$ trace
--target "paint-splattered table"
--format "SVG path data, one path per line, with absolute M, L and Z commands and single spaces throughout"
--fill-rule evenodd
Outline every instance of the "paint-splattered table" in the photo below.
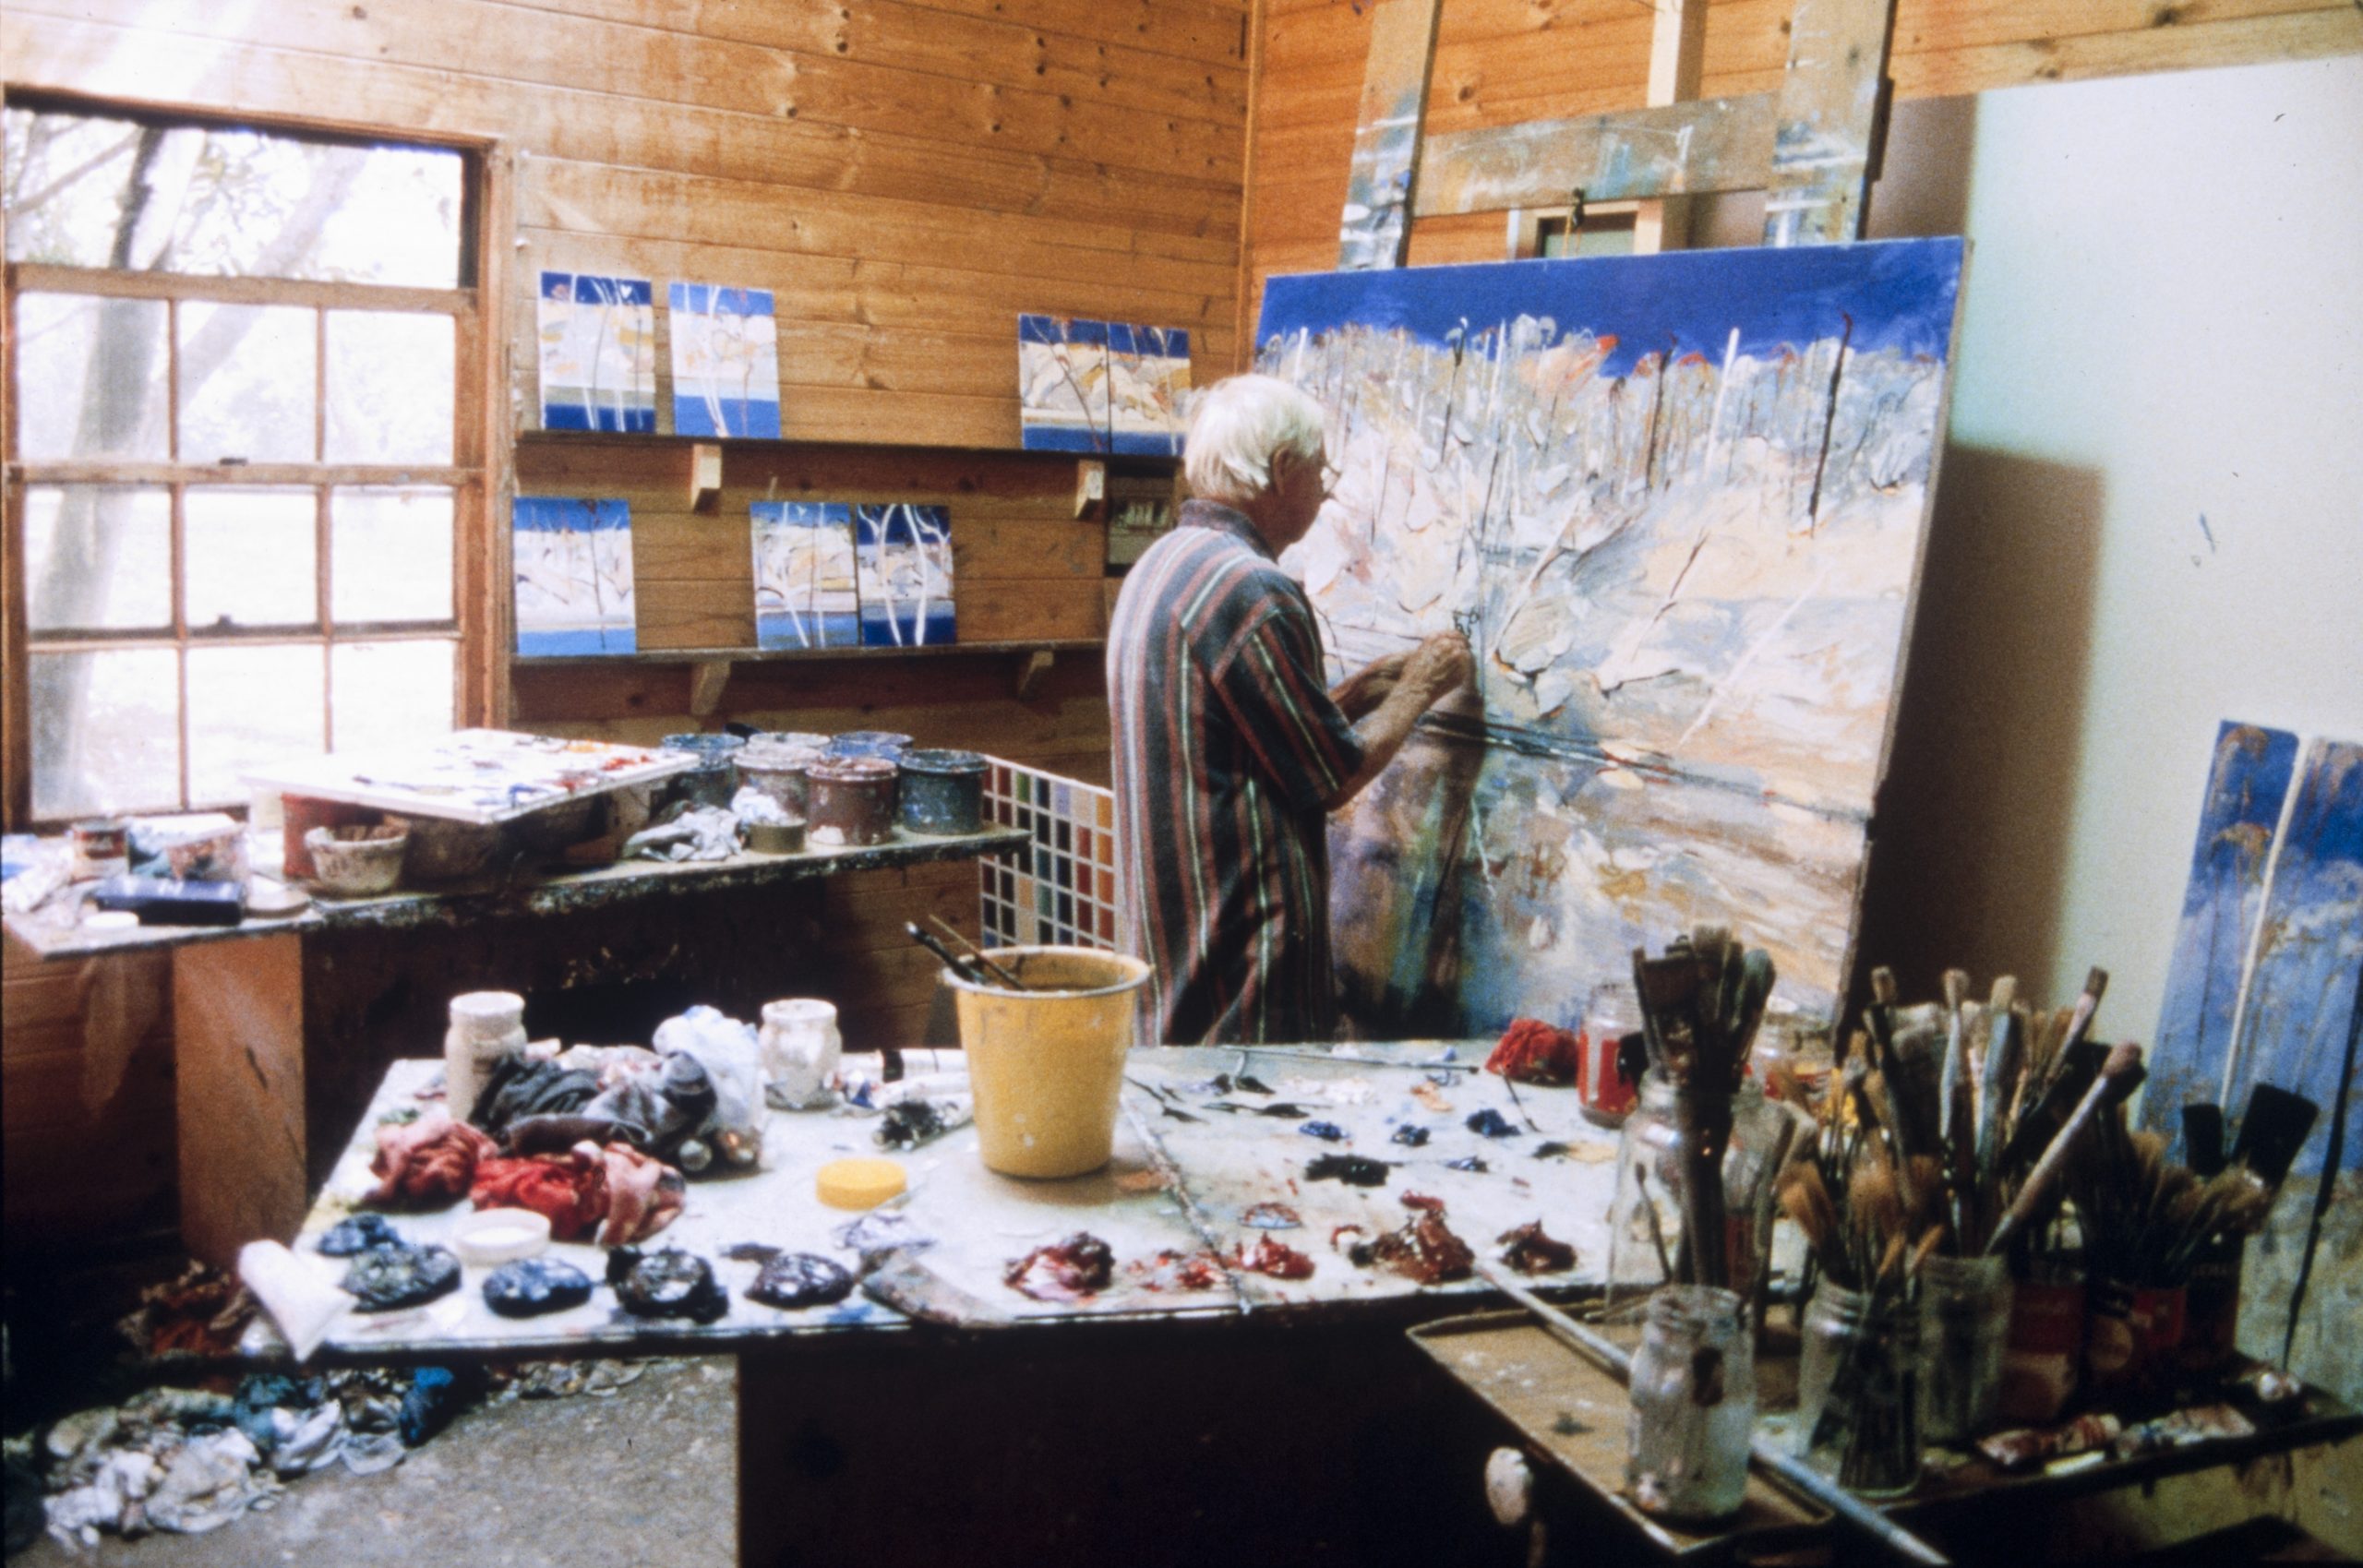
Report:
M 1615 1140 L 1579 1119 L 1573 1090 L 1519 1089 L 1473 1071 L 1484 1045 L 1414 1042 L 1356 1048 L 1134 1051 L 1111 1164 L 1072 1181 L 1019 1181 L 985 1171 L 969 1127 L 901 1155 L 913 1183 L 897 1222 L 935 1242 L 916 1258 L 1010 1322 L 973 1333 L 914 1321 L 858 1293 L 835 1305 L 786 1312 L 746 1299 L 759 1264 L 722 1255 L 743 1243 L 812 1251 L 858 1269 L 847 1215 L 817 1204 L 812 1174 L 828 1158 L 873 1154 L 871 1119 L 827 1112 L 771 1115 L 759 1174 L 690 1182 L 685 1213 L 649 1245 L 682 1247 L 710 1260 L 730 1297 L 727 1314 L 708 1327 L 627 1319 L 604 1284 L 586 1305 L 528 1323 L 497 1319 L 480 1299 L 485 1271 L 468 1268 L 457 1293 L 418 1310 L 341 1320 L 325 1356 L 455 1363 L 530 1355 L 730 1354 L 738 1360 L 741 1562 L 1465 1562 L 1495 1533 L 1470 1477 L 1499 1431 L 1404 1339 L 1407 1324 L 1476 1305 L 1485 1287 L 1471 1279 L 1430 1286 L 1352 1262 L 1348 1251 L 1415 1218 L 1407 1195 L 1440 1199 L 1445 1224 L 1481 1256 L 1499 1256 L 1503 1232 L 1533 1220 L 1577 1251 L 1574 1268 L 1533 1277 L 1552 1294 L 1599 1284 Z M 305 1223 L 301 1251 L 365 1190 L 376 1119 L 421 1106 L 435 1063 L 397 1063 Z M 1116 1263 L 1110 1287 L 1085 1298 L 1037 1300 L 1004 1283 L 1009 1263 L 1081 1229 L 1108 1242 Z M 1270 1239 L 1309 1258 L 1311 1276 L 1287 1281 L 1206 1263 Z M 1327 1155 L 1385 1161 L 1381 1184 L 1365 1188 L 1310 1177 Z M 447 1238 L 461 1214 L 396 1216 L 415 1240 Z M 553 1247 L 596 1279 L 604 1273 L 598 1249 Z M 615 1454 L 621 1486 L 660 1459 Z M 1489 1111 L 1513 1131 L 1487 1138 L 1467 1120 Z M 910 1052 L 914 1073 L 951 1063 Z M 1320 1121 L 1344 1134 L 1333 1142 L 1303 1129 Z M 1425 1144 L 1396 1141 L 1403 1128 L 1425 1130 Z
M 595 868 L 354 900 L 318 899 L 295 916 L 224 927 L 92 927 L 81 919 L 90 883 L 69 887 L 32 912 L 6 916 L 7 934 L 43 959 L 59 962 L 144 951 L 170 950 L 174 1002 L 182 1238 L 194 1254 L 225 1264 L 247 1239 L 291 1236 L 392 1059 L 438 1049 L 448 998 L 472 988 L 514 989 L 558 1012 L 528 1023 L 583 1038 L 570 1023 L 587 1017 L 614 1029 L 594 1038 L 645 1040 L 657 1017 L 703 999 L 751 1019 L 764 999 L 834 993 L 827 884 L 836 877 L 1014 853 L 1028 842 L 1021 829 L 994 829 L 976 834 L 923 838 L 900 832 L 887 844 L 682 863 L 629 861 Z M 628 1002 L 661 1011 L 644 1019 L 623 1011 Z M 255 862 L 277 863 L 259 839 Z
M 1429 1286 L 1384 1264 L 1357 1265 L 1350 1254 L 1432 1212 L 1481 1256 L 1499 1256 L 1514 1229 L 1531 1224 L 1575 1249 L 1572 1266 L 1532 1275 L 1541 1288 L 1597 1287 L 1602 1278 L 1615 1142 L 1579 1118 L 1573 1090 L 1523 1087 L 1514 1100 L 1499 1078 L 1475 1071 L 1483 1047 L 1416 1041 L 1362 1047 L 1139 1050 L 1132 1056 L 1113 1160 L 1094 1175 L 1055 1182 L 1000 1177 L 982 1166 L 973 1124 L 901 1155 L 911 1191 L 891 1209 L 897 1227 L 927 1243 L 912 1254 L 935 1275 L 1016 1326 L 1064 1321 L 1258 1315 L 1301 1319 L 1353 1311 L 1357 1304 L 1482 1294 L 1469 1275 Z M 821 1254 L 858 1270 L 863 1240 L 848 1215 L 816 1201 L 814 1175 L 829 1160 L 875 1154 L 876 1115 L 771 1112 L 759 1171 L 690 1180 L 684 1213 L 651 1245 L 679 1247 L 711 1261 L 731 1295 L 729 1312 L 709 1326 L 630 1318 L 603 1286 L 586 1305 L 540 1319 L 502 1319 L 484 1305 L 477 1269 L 451 1297 L 405 1312 L 347 1314 L 329 1335 L 332 1353 L 584 1352 L 906 1326 L 903 1313 L 859 1295 L 829 1308 L 784 1312 L 746 1299 L 759 1264 L 724 1256 L 748 1245 Z M 438 1062 L 395 1062 L 306 1220 L 298 1251 L 354 1210 L 368 1189 L 377 1124 L 441 1104 Z M 1109 1243 L 1116 1266 L 1106 1289 L 1038 1299 L 1004 1283 L 1009 1265 L 1080 1230 Z M 467 1211 L 465 1206 L 395 1218 L 405 1237 L 444 1242 Z M 1303 1278 L 1280 1278 L 1249 1266 L 1286 1247 L 1311 1267 Z M 588 1242 L 551 1249 L 598 1279 L 605 1255 Z M 1313 1176 L 1343 1164 L 1372 1185 Z M 935 1053 L 911 1051 L 911 1071 L 929 1071 Z

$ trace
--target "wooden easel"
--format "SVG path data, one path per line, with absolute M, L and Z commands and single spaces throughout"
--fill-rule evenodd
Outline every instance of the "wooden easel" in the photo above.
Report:
M 1697 102 L 1707 0 L 1656 0 L 1648 109 L 1421 138 L 1441 0 L 1383 0 L 1374 18 L 1340 238 L 1340 270 L 1400 267 L 1411 218 L 1640 199 L 1637 249 L 1682 243 L 1686 197 L 1759 188 L 1767 192 L 1765 245 L 1843 243 L 1859 238 L 1889 96 L 1887 68 L 1893 26 L 1893 0 L 1796 0 L 1786 73 L 1777 93 Z

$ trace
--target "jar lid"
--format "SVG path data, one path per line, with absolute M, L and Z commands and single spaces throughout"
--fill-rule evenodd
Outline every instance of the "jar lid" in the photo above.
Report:
M 981 774 L 989 765 L 981 753 L 958 749 L 922 748 L 903 751 L 898 760 L 904 771 L 937 774 Z
M 807 769 L 808 776 L 813 780 L 833 783 L 864 783 L 882 782 L 894 778 L 899 771 L 896 762 L 882 758 L 859 757 L 830 757 L 814 761 Z

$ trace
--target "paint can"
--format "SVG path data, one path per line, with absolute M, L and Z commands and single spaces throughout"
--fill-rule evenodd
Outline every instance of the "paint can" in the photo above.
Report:
M 665 736 L 660 744 L 666 750 L 690 752 L 700 758 L 699 767 L 669 777 L 673 798 L 687 800 L 693 806 L 712 806 L 726 808 L 738 786 L 736 758 L 746 743 L 740 736 L 725 734 L 679 734 Z
M 753 736 L 737 755 L 736 763 L 742 784 L 758 791 L 779 806 L 788 817 L 802 819 L 809 814 L 808 770 L 812 763 L 824 760 L 822 751 L 817 747 L 778 743 L 770 736 Z
M 942 978 L 954 990 L 961 1044 L 969 1067 L 981 1160 L 990 1169 L 1014 1177 L 1056 1178 L 1081 1176 L 1104 1167 L 1110 1157 L 1125 1059 L 1134 1039 L 1139 987 L 1148 979 L 1149 966 L 1137 958 L 1091 948 L 1018 947 L 996 950 L 993 957 L 1030 987 L 1023 992 L 966 981 L 946 969 Z
M 78 880 L 126 875 L 129 869 L 129 822 L 124 818 L 105 817 L 88 819 L 73 823 L 69 829 L 74 877 Z
M 834 758 L 881 758 L 892 760 L 911 745 L 912 736 L 894 732 L 853 731 L 840 733 L 829 740 L 826 748 L 828 755 Z
M 980 754 L 954 749 L 910 749 L 901 753 L 900 820 L 905 830 L 917 834 L 942 836 L 976 833 L 981 830 L 983 788 L 988 764 Z
M 815 848 L 873 845 L 890 842 L 893 836 L 898 768 L 893 760 L 870 757 L 823 759 L 809 766 L 808 843 Z

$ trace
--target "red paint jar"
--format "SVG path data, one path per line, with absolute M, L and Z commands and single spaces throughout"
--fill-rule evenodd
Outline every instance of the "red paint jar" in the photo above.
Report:
M 842 758 L 816 760 L 808 767 L 808 844 L 815 848 L 874 845 L 890 842 L 894 835 L 898 767 L 892 761 L 875 758 Z

